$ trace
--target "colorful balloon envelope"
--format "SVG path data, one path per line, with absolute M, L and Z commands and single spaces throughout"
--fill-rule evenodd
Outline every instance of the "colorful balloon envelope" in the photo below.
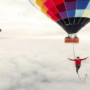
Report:
M 90 16 L 90 0 L 29 0 L 32 5 L 41 11 L 47 16 L 57 23 L 58 24 L 69 34 L 77 33 L 78 31 L 88 23 L 89 23 L 90 19 L 89 20 Z

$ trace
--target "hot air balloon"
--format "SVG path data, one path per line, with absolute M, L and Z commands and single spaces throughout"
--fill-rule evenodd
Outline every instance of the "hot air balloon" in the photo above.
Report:
M 89 20 L 90 16 L 90 0 L 29 0 L 32 5 L 41 11 L 48 17 L 54 21 L 60 26 L 68 33 L 68 37 L 65 38 L 65 42 L 67 43 L 68 42 L 74 42 L 78 43 L 79 41 L 78 37 L 76 35 L 77 32 L 87 24 L 89 23 L 90 19 Z M 72 36 L 72 35 L 74 35 L 73 39 Z

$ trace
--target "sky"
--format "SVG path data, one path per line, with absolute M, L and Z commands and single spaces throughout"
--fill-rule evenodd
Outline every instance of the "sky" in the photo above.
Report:
M 90 80 L 86 78 L 86 82 L 84 83 L 79 80 L 78 76 L 75 71 L 75 69 L 74 62 L 67 59 L 68 58 L 74 58 L 73 48 L 73 44 L 65 44 L 64 41 L 65 36 L 67 36 L 66 32 L 59 26 L 56 23 L 49 19 L 43 14 L 37 10 L 30 4 L 28 0 L 0 0 L 0 29 L 1 27 L 2 31 L 0 34 L 0 90 L 76 90 L 77 88 L 80 90 L 86 90 L 90 88 Z M 78 34 L 79 39 L 80 37 L 80 42 L 79 44 L 75 44 L 75 56 L 79 56 L 82 58 L 86 58 L 84 57 L 90 56 L 90 45 L 89 39 L 90 39 L 89 35 L 90 31 L 89 32 L 90 24 L 89 24 L 81 30 Z M 87 74 L 90 78 L 90 57 L 88 59 L 82 62 L 82 65 L 79 71 L 81 79 L 84 80 L 84 75 Z

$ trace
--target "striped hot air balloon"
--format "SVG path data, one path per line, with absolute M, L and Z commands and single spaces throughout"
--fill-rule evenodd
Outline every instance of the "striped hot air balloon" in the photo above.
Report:
M 74 34 L 76 33 L 88 23 L 89 23 L 90 19 L 90 0 L 29 0 L 32 5 L 41 11 L 58 24 L 69 34 Z

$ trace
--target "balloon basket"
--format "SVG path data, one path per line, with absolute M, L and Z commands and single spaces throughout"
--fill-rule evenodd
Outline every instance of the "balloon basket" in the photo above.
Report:
M 65 38 L 65 43 L 79 43 L 79 38 Z
M 75 43 L 79 43 L 79 39 L 77 38 L 73 38 L 73 42 Z

